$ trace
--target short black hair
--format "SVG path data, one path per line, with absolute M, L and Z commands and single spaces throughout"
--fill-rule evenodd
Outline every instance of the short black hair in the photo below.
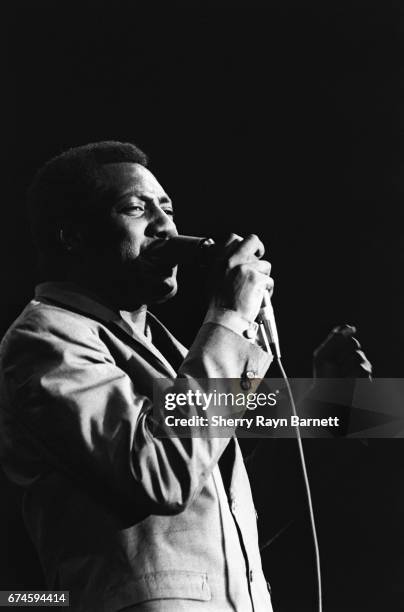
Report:
M 110 196 L 109 185 L 104 167 L 105 164 L 129 162 L 147 166 L 148 160 L 146 154 L 133 144 L 114 141 L 102 141 L 72 148 L 49 160 L 37 173 L 28 190 L 27 197 L 28 213 L 32 236 L 39 255 L 39 266 L 43 275 L 62 275 L 62 270 L 65 253 L 60 240 L 60 230 L 68 222 L 73 222 L 80 217 L 82 220 L 96 205 L 98 206 Z

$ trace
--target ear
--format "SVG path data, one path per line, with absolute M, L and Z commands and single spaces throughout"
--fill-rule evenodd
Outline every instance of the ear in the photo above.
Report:
M 72 224 L 67 224 L 60 229 L 59 236 L 60 241 L 64 249 L 70 253 L 76 253 L 80 250 L 82 243 L 82 236 L 80 231 L 77 227 Z

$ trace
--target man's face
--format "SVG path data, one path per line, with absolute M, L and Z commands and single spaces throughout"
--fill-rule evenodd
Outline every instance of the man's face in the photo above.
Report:
M 110 294 L 121 309 L 131 310 L 142 304 L 163 301 L 175 295 L 177 290 L 176 269 L 161 260 L 157 260 L 150 255 L 157 241 L 178 235 L 173 218 L 173 208 L 171 200 L 151 172 L 141 165 L 134 163 L 113 163 L 104 166 L 114 196 L 110 207 L 102 221 L 98 235 L 95 239 L 97 248 L 98 270 L 101 274 L 98 284 L 103 280 L 110 285 L 104 289 Z

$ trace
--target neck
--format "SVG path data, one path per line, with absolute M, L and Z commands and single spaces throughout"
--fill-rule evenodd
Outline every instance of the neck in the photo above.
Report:
M 121 310 L 120 313 L 123 319 L 131 325 L 138 333 L 142 334 L 146 334 L 146 324 L 147 306 L 143 305 L 137 309 L 133 311 L 125 311 Z
M 75 284 L 82 288 L 87 294 L 95 298 L 115 312 L 120 313 L 123 311 L 136 313 L 145 310 L 146 306 L 142 304 L 142 300 L 137 301 L 132 296 L 125 296 L 123 290 L 119 291 L 104 279 L 99 279 L 98 274 L 93 272 L 88 273 L 84 264 L 83 269 L 78 271 L 74 268 L 68 276 L 66 280 Z M 134 322 L 138 317 L 134 314 Z
M 97 287 L 85 282 L 80 282 L 79 278 L 72 281 L 66 281 L 74 287 L 78 288 L 80 292 L 97 301 L 117 313 L 136 331 L 141 334 L 145 334 L 146 330 L 146 325 L 147 305 L 145 304 L 136 305 L 132 310 L 121 310 L 119 306 L 113 298 L 109 296 L 107 292 L 101 290 Z

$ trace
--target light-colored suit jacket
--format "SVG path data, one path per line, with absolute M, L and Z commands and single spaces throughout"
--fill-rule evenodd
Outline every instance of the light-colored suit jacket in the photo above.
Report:
M 4 468 L 12 480 L 25 487 L 24 520 L 38 551 L 50 589 L 69 589 L 72 609 L 84 612 L 113 612 L 127 608 L 142 611 L 268 612 L 272 610 L 267 584 L 262 571 L 257 535 L 256 516 L 244 463 L 235 437 L 157 438 L 151 429 L 153 384 L 159 378 L 209 379 L 213 378 L 240 379 L 240 392 L 245 388 L 245 372 L 255 373 L 255 380 L 248 379 L 252 392 L 269 367 L 270 357 L 258 347 L 223 325 L 204 323 L 189 352 L 152 315 L 148 315 L 154 344 L 136 332 L 120 317 L 89 298 L 57 284 L 45 284 L 10 329 L 1 345 L 1 444 Z

